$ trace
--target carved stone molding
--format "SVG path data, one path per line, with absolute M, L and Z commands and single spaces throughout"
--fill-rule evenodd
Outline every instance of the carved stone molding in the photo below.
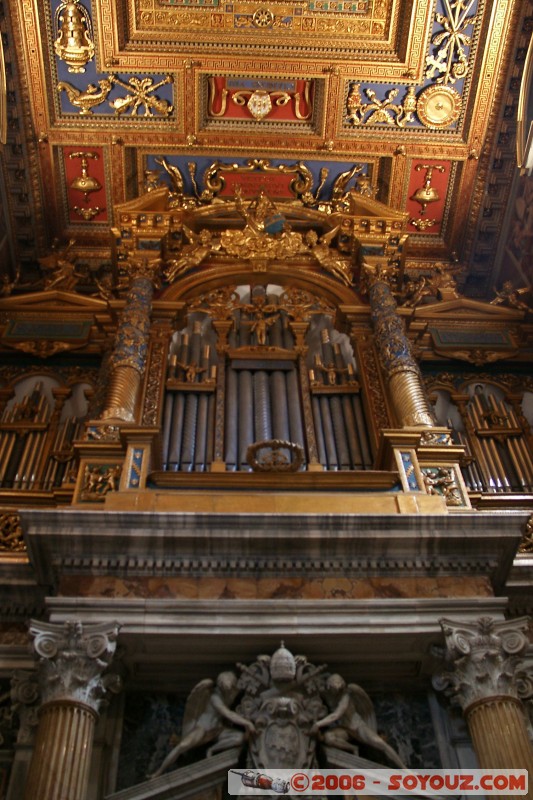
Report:
M 523 695 L 524 670 L 526 663 L 524 659 L 529 646 L 528 631 L 529 619 L 523 618 L 506 621 L 496 621 L 491 617 L 482 617 L 475 623 L 465 623 L 444 619 L 440 620 L 446 643 L 446 658 L 453 663 L 453 668 L 442 672 L 433 678 L 434 688 L 444 692 L 464 710 L 476 703 L 504 696 L 518 698 Z
M 118 623 L 107 623 L 99 625 L 83 625 L 78 621 L 67 621 L 62 624 L 54 624 L 31 620 L 29 632 L 33 639 L 33 649 L 39 660 L 39 680 L 43 704 L 61 701 L 83 703 L 94 711 L 98 711 L 108 691 L 118 691 L 120 687 L 120 678 L 114 674 L 103 674 L 111 662 L 115 651 L 119 627 Z
M 19 720 L 19 728 L 17 738 L 18 744 L 27 744 L 33 741 L 35 729 L 38 723 L 38 713 L 40 694 L 38 681 L 36 673 L 22 670 L 18 670 L 13 676 L 11 680 L 11 690 L 10 694 L 12 709 L 17 713 Z

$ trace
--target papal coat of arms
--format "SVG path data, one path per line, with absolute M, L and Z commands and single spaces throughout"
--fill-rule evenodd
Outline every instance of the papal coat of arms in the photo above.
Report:
M 404 768 L 404 764 L 393 748 L 385 742 L 377 732 L 376 721 L 372 702 L 364 690 L 356 684 L 347 684 L 340 674 L 328 673 L 326 665 L 314 666 L 302 655 L 294 656 L 283 644 L 272 656 L 261 655 L 250 665 L 238 663 L 239 676 L 233 671 L 223 671 L 215 681 L 206 678 L 193 688 L 186 702 L 181 739 L 150 778 L 160 775 L 187 751 L 208 745 L 207 756 L 238 746 L 246 750 L 246 765 L 260 770 L 273 769 L 311 768 L 318 766 L 317 746 L 320 742 L 345 751 L 358 753 L 357 743 L 367 744 L 380 751 L 395 765 Z

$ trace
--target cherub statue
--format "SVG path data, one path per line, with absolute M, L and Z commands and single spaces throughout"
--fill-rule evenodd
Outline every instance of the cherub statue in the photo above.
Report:
M 167 281 L 171 283 L 179 276 L 200 264 L 212 250 L 215 250 L 217 246 L 216 240 L 213 240 L 212 233 L 207 229 L 202 229 L 199 235 L 184 225 L 184 230 L 189 240 L 189 244 L 184 245 L 181 250 L 179 258 L 167 260 L 164 274 Z
M 207 367 L 200 367 L 194 363 L 188 364 L 180 361 L 176 361 L 177 366 L 181 367 L 185 372 L 186 382 L 191 383 L 195 383 L 197 375 L 201 374 L 201 373 L 206 371 Z
M 181 740 L 166 757 L 160 767 L 148 777 L 153 778 L 160 775 L 184 753 L 193 748 L 212 742 L 214 743 L 207 751 L 208 756 L 231 747 L 241 745 L 247 735 L 252 735 L 256 732 L 253 723 L 230 709 L 238 694 L 237 677 L 232 671 L 224 671 L 217 676 L 216 684 L 210 679 L 201 680 L 192 690 L 187 700 L 184 715 Z M 244 728 L 245 732 L 225 728 L 225 721 Z
M 340 256 L 336 249 L 331 249 L 331 243 L 339 229 L 338 225 L 318 239 L 318 234 L 312 229 L 305 234 L 304 240 L 321 267 L 348 286 L 352 286 L 352 280 L 350 266 L 350 260 L 344 257 Z
M 503 284 L 501 290 L 495 290 L 496 297 L 492 300 L 490 304 L 497 305 L 503 305 L 515 308 L 519 310 L 527 311 L 531 311 L 531 308 L 520 297 L 531 293 L 531 287 L 525 287 L 518 289 L 514 289 L 512 282 L 507 280 Z
M 325 744 L 350 752 L 357 753 L 357 747 L 350 743 L 350 739 L 369 745 L 384 753 L 394 764 L 402 769 L 406 768 L 399 756 L 391 746 L 387 744 L 377 732 L 377 726 L 372 702 L 365 691 L 356 684 L 347 684 L 340 674 L 331 674 L 327 680 L 323 698 L 331 710 L 329 714 L 315 723 L 311 731 L 311 735 L 317 735 L 321 729 L 328 727 L 337 722 L 337 726 L 325 732 L 322 737 Z
M 38 259 L 40 267 L 44 270 L 44 290 L 61 289 L 65 291 L 72 291 L 83 276 L 76 272 L 75 265 L 70 259 L 69 255 L 75 243 L 75 239 L 70 239 L 66 246 L 59 248 L 59 241 L 55 239 L 52 246 L 52 254 Z

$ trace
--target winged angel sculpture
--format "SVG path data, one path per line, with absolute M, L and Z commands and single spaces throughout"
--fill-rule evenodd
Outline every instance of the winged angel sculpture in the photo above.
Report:
M 317 746 L 320 741 L 331 747 L 358 754 L 357 744 L 367 744 L 378 750 L 395 765 L 405 768 L 399 756 L 378 733 L 372 702 L 364 690 L 356 684 L 347 684 L 341 675 L 323 673 L 327 665 L 315 666 L 308 662 L 305 656 L 294 656 L 283 644 L 272 656 L 262 654 L 250 665 L 238 664 L 241 674 L 239 678 L 231 671 L 221 672 L 215 682 L 208 679 L 197 684 L 187 698 L 181 740 L 168 754 L 161 765 L 150 777 L 159 776 L 188 750 L 208 745 L 207 756 L 234 747 L 246 745 L 246 765 L 257 768 L 309 768 L 317 766 Z
M 159 768 L 147 777 L 157 777 L 176 761 L 182 754 L 195 747 L 214 742 L 208 751 L 208 755 L 242 744 L 246 737 L 246 733 L 250 734 L 255 732 L 254 724 L 229 708 L 238 694 L 237 677 L 232 671 L 219 673 L 215 684 L 212 679 L 204 679 L 193 688 L 187 700 L 184 715 L 181 740 L 168 754 Z M 224 727 L 224 720 L 242 727 L 244 731 Z

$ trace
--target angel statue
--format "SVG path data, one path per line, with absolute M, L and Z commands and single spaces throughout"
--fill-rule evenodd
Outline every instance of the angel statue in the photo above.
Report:
M 390 745 L 385 742 L 377 732 L 377 725 L 373 705 L 367 693 L 357 684 L 347 684 L 340 674 L 331 674 L 327 680 L 324 695 L 324 699 L 331 710 L 329 714 L 316 722 L 311 731 L 311 735 L 317 735 L 322 728 L 328 727 L 337 722 L 337 726 L 325 732 L 322 737 L 325 744 L 350 752 L 357 754 L 357 747 L 351 743 L 350 739 L 369 745 L 384 753 L 393 763 L 402 769 L 406 768 L 399 756 Z
M 246 737 L 255 733 L 255 728 L 252 722 L 230 709 L 238 694 L 237 677 L 231 670 L 219 673 L 215 683 L 210 679 L 203 679 L 192 689 L 185 706 L 181 740 L 168 754 L 159 768 L 147 777 L 152 778 L 159 776 L 184 753 L 189 750 L 211 742 L 213 743 L 207 752 L 208 756 L 220 751 L 242 744 Z M 241 726 L 246 732 L 225 728 L 225 721 Z

